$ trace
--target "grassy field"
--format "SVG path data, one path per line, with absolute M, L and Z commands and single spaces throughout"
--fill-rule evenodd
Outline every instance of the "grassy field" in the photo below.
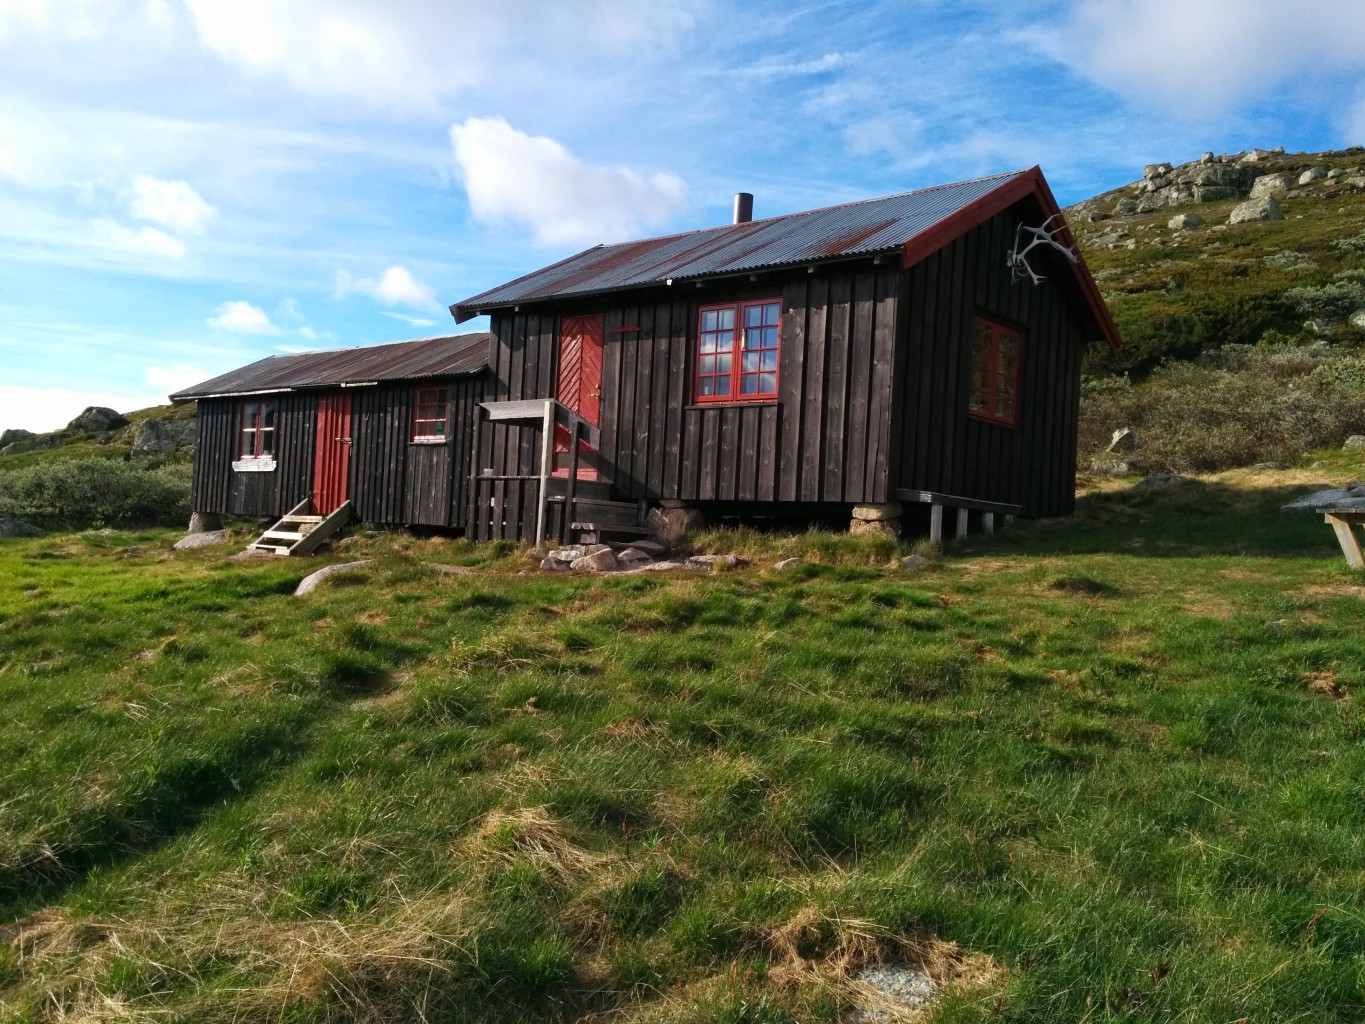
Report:
M 1319 518 L 1276 511 L 1286 497 L 1363 471 L 1339 453 L 1315 470 L 1224 474 L 1165 491 L 1133 492 L 1117 480 L 1085 495 L 1075 520 L 1036 523 L 957 546 L 917 573 L 895 567 L 896 545 L 816 534 L 788 537 L 719 532 L 694 538 L 698 549 L 745 551 L 753 567 L 709 575 L 573 578 L 533 573 L 523 551 L 393 535 L 348 539 L 344 554 L 309 560 L 229 561 L 221 551 L 169 552 L 170 532 L 69 534 L 0 544 L 0 922 L 0 1017 L 21 1021 L 835 1021 L 866 996 L 854 974 L 878 959 L 913 963 L 941 983 L 934 1021 L 1360 1021 L 1365 1014 L 1365 578 L 1347 568 Z M 289 596 L 301 576 L 323 561 L 375 558 L 307 599 Z M 770 563 L 794 553 L 807 563 L 779 574 Z

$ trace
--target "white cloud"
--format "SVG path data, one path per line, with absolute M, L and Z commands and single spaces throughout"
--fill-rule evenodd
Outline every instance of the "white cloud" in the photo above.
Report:
M 437 321 L 427 318 L 386 311 L 381 311 L 382 315 L 408 324 L 415 327 L 431 327 L 436 326 Z
M 145 369 L 145 376 L 148 384 L 157 391 L 168 395 L 209 379 L 216 375 L 193 365 L 180 364 L 169 367 L 150 366 Z
M 0 429 L 21 428 L 36 432 L 59 430 L 88 406 L 110 407 L 124 413 L 166 403 L 166 394 L 74 389 L 65 387 L 37 387 L 0 384 Z
M 568 4 L 546 4 L 539 0 L 506 0 L 494 5 L 482 0 L 410 0 L 397 4 L 340 0 L 184 0 L 201 43 L 218 56 L 254 76 L 280 76 L 305 93 L 358 100 L 366 104 L 421 111 L 502 71 L 507 50 L 523 55 L 550 49 L 582 55 L 623 52 L 637 59 L 642 47 L 661 51 L 692 24 L 693 0 L 684 3 L 641 4 L 633 0 L 583 0 Z
M 339 270 L 336 277 L 335 294 L 339 299 L 354 294 L 367 295 L 388 306 L 402 305 L 417 308 L 441 309 L 431 288 L 415 278 L 407 268 L 401 265 L 395 265 L 387 268 L 378 280 L 371 278 L 353 279 L 347 271 Z
M 263 335 L 273 335 L 281 333 L 281 329 L 272 322 L 265 311 L 242 300 L 224 302 L 216 308 L 215 315 L 206 321 L 211 328 L 246 334 Z
M 663 223 L 683 206 L 687 191 L 685 181 L 673 174 L 656 174 L 646 177 L 626 167 L 585 164 L 554 139 L 529 135 L 513 128 L 502 117 L 469 118 L 449 130 L 456 160 L 476 220 L 491 224 L 510 222 L 530 226 L 538 244 L 556 246 L 621 240 Z
M 1365 5 L 1330 0 L 1073 0 L 1069 14 L 1060 22 L 1030 31 L 1024 38 L 1085 77 L 1136 102 L 1155 103 L 1177 114 L 1208 117 L 1275 94 L 1287 81 L 1319 74 L 1365 68 Z
M 317 331 L 311 327 L 307 326 L 301 326 L 297 328 L 297 334 L 310 340 L 316 340 L 319 336 Z
M 123 250 L 128 252 L 180 259 L 186 254 L 186 247 L 182 242 L 155 228 L 144 226 L 139 229 L 129 228 L 105 217 L 93 222 L 95 243 L 104 247 Z
M 130 204 L 130 212 L 133 217 L 149 221 L 182 233 L 191 234 L 202 234 L 207 222 L 217 214 L 216 208 L 205 200 L 185 181 L 165 181 L 142 175 L 134 182 L 134 195 Z

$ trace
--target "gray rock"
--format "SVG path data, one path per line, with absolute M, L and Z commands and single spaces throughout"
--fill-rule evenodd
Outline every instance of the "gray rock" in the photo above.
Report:
M 866 966 L 854 975 L 856 980 L 876 990 L 891 1002 L 912 1010 L 923 1010 L 932 1007 L 936 1001 L 936 984 L 927 974 L 903 964 L 881 963 Z M 868 1021 L 890 1019 L 884 1011 L 859 1009 L 861 1019 Z
M 638 540 L 633 542 L 631 546 L 655 558 L 661 557 L 667 554 L 669 550 L 667 546 L 658 542 L 650 540 Z
M 67 425 L 67 430 L 92 433 L 117 429 L 127 425 L 129 421 L 115 410 L 107 407 L 87 407 Z
M 194 418 L 155 418 L 139 422 L 135 428 L 131 451 L 134 456 L 148 456 L 167 453 L 183 448 L 191 448 L 195 441 L 196 424 Z
M 1365 330 L 1365 310 L 1359 310 L 1352 313 L 1348 320 L 1350 324 L 1358 329 Z
M 191 514 L 187 529 L 187 532 L 191 534 L 210 531 L 217 531 L 223 529 L 221 517 L 218 513 L 200 512 L 195 511 Z
M 64 439 L 62 433 L 58 432 L 35 435 L 30 437 L 14 441 L 0 449 L 0 455 L 18 454 L 30 451 L 41 450 L 50 450 L 61 446 Z
M 852 511 L 852 517 L 857 520 L 872 521 L 880 521 L 899 518 L 902 514 L 902 505 L 898 500 L 879 504 L 854 504 Z
M 1216 158 L 1214 153 L 1210 151 L 1206 151 L 1200 158 L 1200 164 L 1211 164 L 1215 162 Z
M 1258 149 L 1254 149 L 1242 154 L 1241 159 L 1243 163 L 1257 163 L 1265 161 L 1272 155 L 1271 151 Z
M 1196 203 L 1207 203 L 1223 201 L 1237 198 L 1241 195 L 1237 188 L 1225 186 L 1193 186 L 1193 198 Z
M 1352 187 L 1359 188 L 1365 188 L 1365 176 L 1357 175 L 1345 178 L 1345 184 Z
M 1131 215 L 1137 213 L 1137 201 L 1131 198 L 1123 198 L 1116 203 L 1112 211 L 1113 215 L 1124 216 Z
M 1315 166 L 1309 168 L 1301 173 L 1297 181 L 1298 185 L 1306 185 L 1316 181 L 1321 180 L 1327 177 L 1327 170 L 1320 166 Z
M 570 567 L 575 572 L 595 574 L 611 572 L 617 569 L 618 565 L 616 557 L 610 548 L 604 546 L 585 554 L 572 562 Z
M 1158 193 L 1154 193 L 1143 196 L 1136 201 L 1136 213 L 1151 213 L 1165 208 L 1168 204 L 1166 197 Z
M 1340 168 L 1332 168 L 1327 175 L 1328 179 L 1336 179 L 1344 176 L 1346 172 Z
M 1183 485 L 1193 482 L 1192 478 L 1179 474 L 1154 473 L 1144 478 L 1133 485 L 1133 490 L 1148 490 Z
M 294 592 L 294 596 L 301 596 L 309 594 L 316 590 L 323 581 L 332 576 L 360 568 L 370 564 L 374 560 L 368 559 L 357 561 L 335 564 L 324 567 L 305 577 L 299 584 Z
M 668 560 L 660 561 L 621 571 L 618 575 L 633 575 L 657 572 L 664 572 L 688 568 L 684 562 Z
M 1252 184 L 1250 192 L 1250 198 L 1258 198 L 1288 191 L 1292 186 L 1290 175 L 1283 173 L 1276 173 L 1257 177 Z
M 628 569 L 635 568 L 651 563 L 655 560 L 649 553 L 633 545 L 623 550 L 616 555 L 616 559 L 620 567 Z
M 908 555 L 900 559 L 900 565 L 902 569 L 911 570 L 919 570 L 924 568 L 929 564 L 928 559 L 920 555 Z
M 582 545 L 572 545 L 566 547 L 550 551 L 548 557 L 554 560 L 570 563 L 582 557 L 588 553 L 588 549 Z
M 795 568 L 803 564 L 804 560 L 799 557 L 790 557 L 792 558 L 783 559 L 775 563 L 773 567 L 775 571 L 782 572 Z
M 1355 508 L 1365 508 L 1365 497 L 1356 495 L 1346 488 L 1330 488 L 1311 493 L 1292 500 L 1281 507 L 1282 511 L 1314 510 L 1324 507 Z
M 1204 222 L 1203 218 L 1196 213 L 1186 212 L 1175 216 L 1168 221 L 1168 227 L 1175 230 L 1187 230 L 1197 228 L 1203 226 Z
M 568 572 L 571 568 L 571 563 L 554 557 L 546 557 L 540 563 L 540 568 L 547 571 L 558 572 Z
M 1289 465 L 1281 462 L 1272 462 L 1254 463 L 1250 468 L 1257 471 L 1280 471 L 1290 469 Z
M 1159 163 L 1145 166 L 1143 172 L 1143 176 L 1145 180 L 1150 180 L 1164 176 L 1170 173 L 1172 169 L 1170 164 L 1166 163 Z
M 172 546 L 174 550 L 187 550 L 217 545 L 227 541 L 227 530 L 207 530 L 197 532 L 192 532 L 175 542 Z
M 11 428 L 0 432 L 0 450 L 11 444 L 18 441 L 28 440 L 36 436 L 34 432 L 19 428 Z
M 1259 198 L 1250 200 L 1235 207 L 1229 216 L 1228 223 L 1233 225 L 1237 224 L 1284 220 L 1283 213 L 1276 199 L 1270 195 L 1266 195 Z
M 712 570 L 736 568 L 743 564 L 743 560 L 733 554 L 703 554 L 689 557 L 686 561 L 687 567 L 695 569 Z
M 1135 470 L 1130 462 L 1121 460 L 1109 460 L 1097 459 L 1091 461 L 1089 468 L 1092 473 L 1103 476 L 1116 477 L 1131 475 Z
M 1110 453 L 1126 453 L 1134 451 L 1139 445 L 1139 437 L 1137 431 L 1130 427 L 1123 427 L 1113 432 L 1111 442 L 1106 451 Z
M 1304 321 L 1303 328 L 1306 332 L 1320 337 L 1331 335 L 1334 325 L 1333 321 L 1321 318 L 1316 318 Z
M 1348 436 L 1341 446 L 1345 449 L 1360 448 L 1365 447 L 1365 435 L 1356 434 Z
M 44 536 L 44 531 L 33 525 L 21 520 L 9 518 L 0 518 L 0 538 L 31 538 Z
M 902 520 L 897 518 L 871 521 L 856 519 L 851 520 L 848 531 L 851 536 L 874 535 L 882 535 L 894 538 L 899 537 L 902 529 Z
M 664 507 L 650 510 L 645 523 L 656 541 L 670 547 L 674 546 L 690 531 L 699 530 L 705 526 L 705 516 L 699 509 L 683 507 L 674 508 Z

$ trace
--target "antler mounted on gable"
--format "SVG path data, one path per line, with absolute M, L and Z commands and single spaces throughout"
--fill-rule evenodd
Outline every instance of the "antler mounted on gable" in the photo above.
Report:
M 1067 227 L 1063 221 L 1054 228 L 1049 227 L 1054 220 L 1060 219 L 1062 215 L 1058 212 L 1038 227 L 1027 227 L 1022 222 L 1017 226 L 1014 247 L 1007 253 L 1007 266 L 1010 268 L 1013 280 L 1021 280 L 1027 276 L 1036 285 L 1046 278 L 1034 271 L 1027 261 L 1027 255 L 1035 247 L 1042 244 L 1048 245 L 1060 252 L 1074 265 L 1080 259 L 1074 248 L 1062 244 L 1057 237 Z M 1033 236 L 1033 240 L 1021 249 L 1022 235 L 1026 232 Z

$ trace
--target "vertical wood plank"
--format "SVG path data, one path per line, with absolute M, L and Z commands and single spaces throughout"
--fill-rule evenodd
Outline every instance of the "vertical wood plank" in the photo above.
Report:
M 783 313 L 779 360 L 779 402 L 782 409 L 780 451 L 775 453 L 774 464 L 782 467 L 776 497 L 783 501 L 797 501 L 800 495 L 800 481 L 804 374 L 807 355 L 806 322 L 806 281 L 804 276 L 788 282 L 783 292 Z
M 838 502 L 844 499 L 843 483 L 846 454 L 845 444 L 846 410 L 849 389 L 848 368 L 850 334 L 851 330 L 852 280 L 847 271 L 831 274 L 825 403 L 825 440 L 823 453 L 822 498 L 827 501 Z
M 823 500 L 824 416 L 826 393 L 826 356 L 829 316 L 829 281 L 822 275 L 809 281 L 806 289 L 808 308 L 804 373 L 804 395 L 802 432 L 803 438 L 800 469 L 800 495 L 802 501 L 813 502 Z

